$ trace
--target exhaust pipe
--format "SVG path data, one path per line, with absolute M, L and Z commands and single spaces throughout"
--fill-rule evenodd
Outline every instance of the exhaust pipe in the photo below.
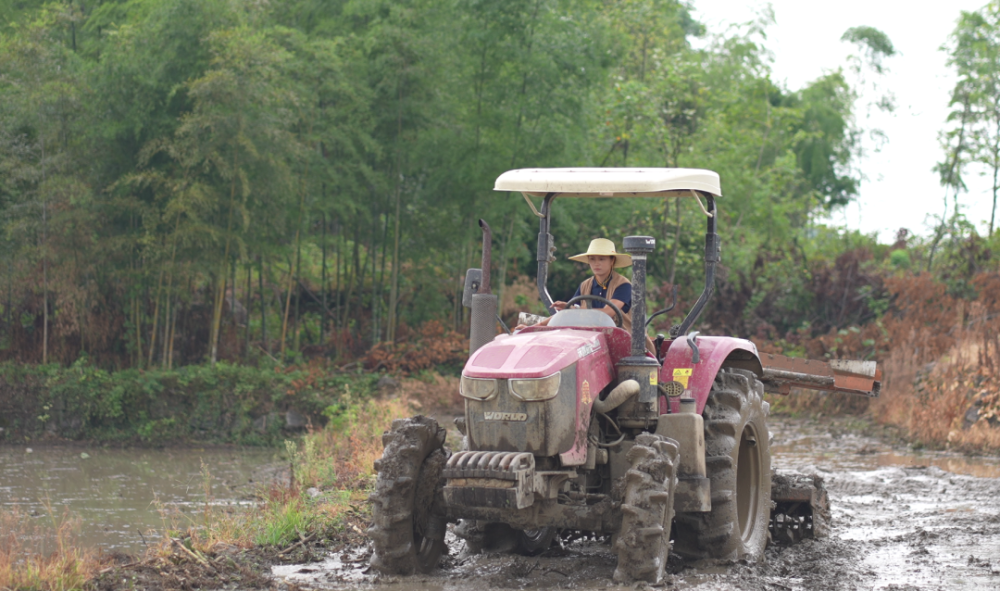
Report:
M 630 236 L 624 238 L 624 249 L 632 258 L 632 301 L 630 310 L 632 322 L 631 347 L 631 356 L 635 358 L 644 358 L 646 354 L 646 302 L 645 298 L 646 284 L 646 271 L 647 255 L 653 252 L 655 245 L 655 239 L 647 236 Z
M 496 333 L 496 323 L 498 304 L 497 296 L 490 293 L 490 279 L 492 235 L 490 227 L 484 220 L 480 219 L 479 224 L 483 232 L 483 247 L 481 265 L 482 276 L 477 293 L 472 295 L 470 337 L 470 355 L 486 344 L 494 340 Z
M 630 355 L 620 360 L 617 366 L 617 377 L 621 384 L 631 380 L 638 385 L 638 395 L 624 397 L 617 413 L 621 420 L 636 421 L 644 425 L 658 417 L 657 396 L 657 375 L 660 363 L 646 354 L 646 271 L 647 255 L 653 252 L 655 245 L 655 239 L 647 236 L 631 236 L 624 238 L 624 249 L 632 258 L 632 301 L 630 311 L 632 322 Z
M 639 384 L 636 380 L 630 379 L 622 382 L 611 391 L 605 400 L 595 399 L 593 403 L 593 408 L 600 413 L 607 413 L 617 408 L 627 400 L 640 392 L 640 388 Z
M 483 244 L 481 262 L 481 268 L 483 271 L 483 277 L 478 292 L 480 294 L 490 294 L 490 274 L 491 264 L 492 234 L 491 229 L 485 220 L 481 219 L 478 221 L 483 233 Z

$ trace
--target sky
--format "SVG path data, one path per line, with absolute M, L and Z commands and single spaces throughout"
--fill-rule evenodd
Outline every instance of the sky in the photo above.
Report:
M 870 153 L 856 165 L 864 176 L 857 201 L 831 215 L 828 222 L 867 233 L 877 233 L 881 242 L 894 242 L 897 230 L 904 227 L 917 234 L 928 236 L 933 225 L 928 216 L 943 213 L 945 192 L 933 167 L 944 155 L 937 136 L 945 127 L 950 92 L 957 78 L 946 65 L 947 55 L 939 48 L 945 44 L 962 10 L 971 11 L 984 7 L 988 0 L 958 0 L 908 3 L 889 0 L 840 0 L 829 4 L 796 0 L 691 0 L 694 17 L 707 26 L 710 33 L 725 31 L 728 26 L 755 20 L 770 4 L 777 22 L 767 27 L 765 45 L 773 55 L 772 80 L 794 91 L 830 71 L 848 67 L 848 56 L 857 50 L 852 44 L 839 41 L 845 30 L 855 26 L 871 26 L 883 31 L 891 40 L 898 54 L 884 62 L 889 71 L 879 83 L 896 95 L 896 110 L 889 115 L 876 111 L 868 118 L 864 116 L 865 97 L 858 104 L 859 123 L 885 131 L 889 142 L 876 153 Z M 970 172 L 965 173 L 969 191 L 959 196 L 959 207 L 981 232 L 985 234 L 992 208 L 991 179 Z

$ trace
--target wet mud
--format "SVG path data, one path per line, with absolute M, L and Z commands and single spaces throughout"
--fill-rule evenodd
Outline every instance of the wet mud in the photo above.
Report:
M 705 590 L 852 590 L 856 589 L 917 590 L 1000 589 L 1000 458 L 969 458 L 945 453 L 915 453 L 898 444 L 841 420 L 809 421 L 770 418 L 772 467 L 822 476 L 829 494 L 832 521 L 829 538 L 803 541 L 793 545 L 770 544 L 761 563 L 684 564 L 672 554 L 666 577 L 658 588 Z M 620 588 L 612 579 L 617 560 L 608 540 L 580 539 L 562 543 L 534 558 L 506 553 L 465 555 L 463 541 L 448 533 L 449 553 L 434 574 L 402 577 L 380 575 L 369 568 L 370 547 L 360 538 L 315 562 L 272 566 L 273 588 L 293 590 L 310 589 L 420 589 L 431 590 L 503 588 L 508 589 L 596 589 L 645 587 L 646 583 Z

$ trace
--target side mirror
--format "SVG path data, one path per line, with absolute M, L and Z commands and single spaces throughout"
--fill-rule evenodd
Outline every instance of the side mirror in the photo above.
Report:
M 463 294 L 462 299 L 462 305 L 467 308 L 472 308 L 472 296 L 477 293 L 482 283 L 482 270 L 477 268 L 469 268 L 466 274 Z

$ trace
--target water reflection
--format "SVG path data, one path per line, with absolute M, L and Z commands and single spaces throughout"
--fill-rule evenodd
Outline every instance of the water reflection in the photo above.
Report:
M 183 523 L 201 511 L 207 500 L 215 505 L 242 503 L 252 486 L 251 478 L 255 469 L 275 459 L 273 450 L 249 449 L 182 449 L 160 450 L 2 446 L 0 450 L 0 510 L 9 513 L 16 511 L 44 527 L 66 514 L 79 517 L 82 523 L 78 541 L 84 547 L 100 547 L 110 551 L 141 552 L 146 543 L 155 543 L 173 518 Z

